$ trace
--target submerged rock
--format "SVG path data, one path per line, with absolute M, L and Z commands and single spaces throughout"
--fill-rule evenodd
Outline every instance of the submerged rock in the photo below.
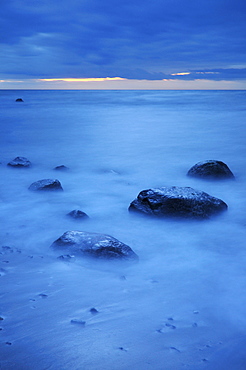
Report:
M 26 157 L 16 157 L 16 158 L 8 163 L 8 166 L 17 167 L 28 167 L 32 164 L 31 163 Z
M 106 234 L 94 233 L 78 231 L 67 231 L 50 246 L 55 249 L 60 249 L 70 254 L 76 255 L 98 257 L 96 258 L 115 259 L 137 259 L 137 256 L 130 247 L 111 236 Z
M 60 166 L 56 166 L 54 169 L 54 170 L 63 171 L 67 171 L 69 168 L 64 165 L 58 165 Z
M 175 186 L 171 187 L 165 187 L 154 189 L 150 189 L 141 191 L 136 199 L 129 205 L 129 211 L 137 211 L 146 214 L 162 217 L 173 217 L 196 218 L 200 219 L 207 218 L 212 215 L 218 213 L 227 209 L 227 204 L 218 198 L 213 197 L 206 193 L 189 187 L 178 187 Z
M 33 183 L 29 186 L 29 190 L 37 191 L 44 190 L 63 190 L 63 189 L 59 180 L 55 179 L 42 179 L 44 180 L 40 180 Z
M 90 217 L 84 212 L 80 210 L 73 210 L 67 214 L 69 216 L 76 219 L 85 219 Z
M 191 167 L 187 174 L 189 176 L 204 178 L 213 179 L 219 179 L 234 178 L 234 176 L 230 169 L 228 167 L 224 162 L 216 160 L 205 160 L 207 161 L 200 162 Z

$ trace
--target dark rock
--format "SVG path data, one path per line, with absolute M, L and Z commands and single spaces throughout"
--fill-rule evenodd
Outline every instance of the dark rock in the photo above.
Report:
M 60 165 L 58 166 L 57 166 L 53 169 L 56 170 L 63 171 L 67 171 L 68 169 L 69 168 L 64 165 Z
M 194 218 L 203 219 L 227 209 L 226 203 L 221 200 L 211 196 L 204 192 L 193 189 L 189 187 L 165 187 L 154 189 L 150 189 L 141 191 L 136 199 L 130 204 L 129 211 L 135 211 L 151 215 L 162 217 L 173 217 Z
M 79 255 L 90 256 L 99 258 L 112 259 L 137 259 L 137 255 L 133 252 L 131 248 L 118 240 L 109 235 L 97 233 L 84 232 L 80 231 L 67 231 L 51 245 L 52 248 L 64 250 L 67 253 L 74 255 Z
M 40 180 L 33 183 L 29 186 L 29 190 L 37 191 L 44 190 L 63 190 L 63 189 L 59 180 L 55 179 L 42 179 L 44 180 Z
M 90 217 L 84 212 L 80 210 L 74 210 L 70 212 L 67 215 L 73 218 L 78 219 L 86 219 Z
M 95 308 L 94 307 L 90 309 L 91 314 L 94 315 L 98 314 L 100 312 Z
M 78 319 L 73 319 L 69 322 L 71 322 L 71 324 L 75 324 L 81 326 L 85 326 L 86 322 L 82 320 Z
M 23 157 L 16 157 L 16 158 L 8 163 L 8 166 L 17 167 L 28 167 L 32 164 L 31 163 L 27 158 Z
M 17 97 L 16 102 L 24 102 L 22 98 L 18 98 Z
M 41 293 L 39 295 L 40 298 L 47 298 L 49 296 L 47 294 Z
M 204 178 L 213 179 L 221 179 L 234 178 L 234 176 L 226 164 L 221 161 L 215 160 L 208 160 L 206 161 L 200 162 L 191 167 L 187 174 L 189 176 Z
M 74 257 L 68 254 L 66 255 L 62 255 L 56 258 L 63 261 L 69 261 Z

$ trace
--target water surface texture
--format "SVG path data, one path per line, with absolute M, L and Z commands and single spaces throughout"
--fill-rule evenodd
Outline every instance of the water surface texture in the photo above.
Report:
M 246 319 L 245 315 L 246 299 L 246 206 L 245 199 L 246 177 L 246 110 L 246 91 L 0 91 L 1 110 L 0 203 L 1 210 L 0 249 L 0 369 L 105 370 L 147 369 L 151 370 L 208 369 L 213 370 L 246 369 Z M 211 219 L 199 221 L 151 218 L 128 212 L 128 206 L 141 190 L 165 186 L 189 186 L 223 200 L 228 206 L 228 210 Z M 75 230 L 108 234 L 130 246 L 139 257 L 139 261 L 134 263 L 89 260 L 84 258 L 57 259 L 57 251 L 50 250 L 50 245 L 65 232 Z M 187 172 L 195 163 L 211 159 L 221 160 L 227 164 L 235 176 L 235 180 L 209 181 L 188 177 Z M 32 183 L 42 179 L 58 179 L 62 185 L 64 192 L 33 192 L 27 189 Z M 27 157 L 33 165 L 29 168 L 11 168 L 6 164 L 18 156 Z M 89 219 L 73 219 L 66 215 L 76 208 L 88 214 Z M 67 166 L 67 170 L 53 170 L 60 165 Z M 25 102 L 14 102 L 21 97 Z

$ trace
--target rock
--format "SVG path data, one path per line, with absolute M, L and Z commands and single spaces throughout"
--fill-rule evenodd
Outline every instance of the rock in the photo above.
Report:
M 136 199 L 130 204 L 129 211 L 137 211 L 146 214 L 162 217 L 173 217 L 192 218 L 203 219 L 227 209 L 227 204 L 221 200 L 211 196 L 204 192 L 193 189 L 189 187 L 178 187 L 175 186 L 171 187 L 165 187 L 154 189 L 150 189 L 141 191 Z
M 29 186 L 29 190 L 37 191 L 44 190 L 63 190 L 63 189 L 59 180 L 55 179 L 42 179 L 44 180 L 40 180 L 33 183 Z
M 81 326 L 85 326 L 86 322 L 82 320 L 78 319 L 73 319 L 69 322 L 71 322 L 71 324 L 75 324 Z
M 16 102 L 24 102 L 22 98 L 18 98 L 17 97 Z
M 99 258 L 112 259 L 137 259 L 137 255 L 133 252 L 131 248 L 113 237 L 109 235 L 97 233 L 84 232 L 80 231 L 67 231 L 51 245 L 52 248 L 57 249 L 61 249 L 66 253 L 79 256 L 79 255 L 90 256 Z
M 85 219 L 90 217 L 84 212 L 80 210 L 74 210 L 70 212 L 67 215 L 73 218 L 78 219 Z
M 8 166 L 17 167 L 28 167 L 32 164 L 31 163 L 26 157 L 16 157 L 16 158 L 8 163 Z
M 95 308 L 94 307 L 90 309 L 91 314 L 94 315 L 98 314 L 100 312 Z
M 60 165 L 58 166 L 57 166 L 53 169 L 56 170 L 63 171 L 67 171 L 68 169 L 69 168 L 64 165 Z
M 219 179 L 234 178 L 234 176 L 226 164 L 221 161 L 215 160 L 205 160 L 207 161 L 200 162 L 191 167 L 187 174 L 189 176 L 204 178 L 213 179 Z

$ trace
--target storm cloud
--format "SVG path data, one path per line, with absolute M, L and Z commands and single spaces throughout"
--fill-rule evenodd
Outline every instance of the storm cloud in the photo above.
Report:
M 105 1 L 93 0 L 60 0 L 36 2 L 29 0 L 8 0 L 1 3 L 0 25 L 1 29 L 0 46 L 1 79 L 12 78 L 85 78 L 120 77 L 130 79 L 147 79 L 151 80 L 172 79 L 186 79 L 238 80 L 246 78 L 246 52 L 245 48 L 246 26 L 246 2 L 239 0 L 186 0 L 156 0 L 151 2 L 144 0 Z

